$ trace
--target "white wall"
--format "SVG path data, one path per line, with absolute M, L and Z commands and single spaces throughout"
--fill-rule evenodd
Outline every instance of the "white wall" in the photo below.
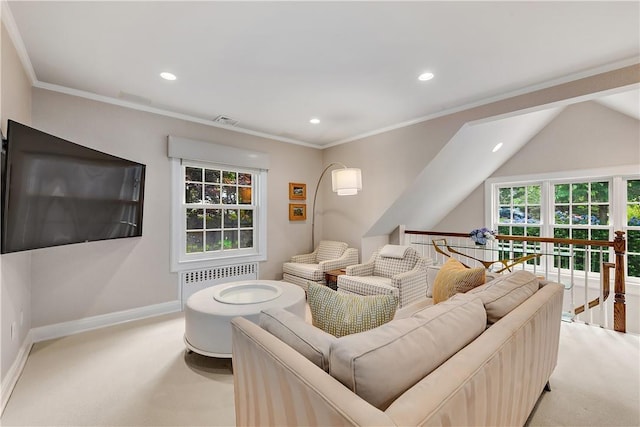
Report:
M 26 339 L 28 333 L 31 328 L 31 285 L 30 281 L 31 267 L 31 255 L 28 251 L 0 256 L 0 378 L 4 389 L 7 374 Z M 1 30 L 0 73 L 0 104 L 2 133 L 6 136 L 8 117 L 26 124 L 31 123 L 31 84 L 18 58 L 17 53 L 3 23 Z M 12 338 L 11 332 L 12 324 L 14 331 Z
M 34 327 L 41 326 L 176 300 L 178 296 L 178 276 L 169 272 L 170 226 L 170 164 L 167 154 L 167 134 L 239 147 L 269 153 L 271 166 L 268 175 L 268 261 L 260 264 L 260 278 L 279 279 L 283 262 L 294 254 L 306 251 L 310 245 L 310 222 L 288 222 L 288 182 L 311 183 L 321 172 L 321 152 L 315 149 L 298 146 L 120 107 L 36 88 L 33 93 L 33 127 L 83 145 L 146 164 L 146 180 L 143 231 L 143 237 L 63 246 L 32 251 L 32 319 Z
M 323 211 L 318 220 L 321 224 L 331 224 L 322 231 L 325 237 L 345 240 L 356 247 L 366 244 L 361 239 L 413 181 L 416 177 L 463 125 L 468 122 L 502 116 L 518 111 L 530 111 L 542 107 L 563 106 L 599 94 L 604 94 L 639 82 L 638 66 L 632 66 L 510 98 L 418 123 L 413 125 L 357 140 L 347 144 L 332 147 L 324 150 L 324 164 L 337 161 L 363 169 L 363 190 L 358 196 L 338 197 L 331 195 L 328 189 L 323 192 Z M 458 176 L 444 176 L 432 185 L 446 185 L 449 180 L 465 178 Z M 397 218 L 397 223 L 387 224 L 389 233 L 402 222 L 403 218 Z M 437 200 L 433 200 L 433 209 L 438 209 Z M 422 197 L 418 191 L 415 197 Z

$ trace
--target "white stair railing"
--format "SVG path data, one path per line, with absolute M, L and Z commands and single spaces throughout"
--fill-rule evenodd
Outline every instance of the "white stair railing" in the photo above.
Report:
M 613 241 L 498 235 L 495 240 L 488 240 L 486 245 L 476 245 L 469 237 L 468 233 L 458 233 L 404 230 L 403 243 L 411 246 L 423 256 L 433 259 L 435 264 L 443 264 L 449 256 L 454 257 L 469 267 L 483 266 L 493 272 L 525 269 L 542 278 L 563 284 L 567 292 L 563 316 L 563 320 L 576 321 L 592 324 L 622 332 L 626 332 L 626 317 L 624 271 L 624 256 L 626 245 L 623 232 L 617 231 Z M 616 298 L 607 300 L 612 286 L 609 272 L 610 268 L 615 270 L 613 287 Z M 613 317 L 608 313 L 613 310 Z

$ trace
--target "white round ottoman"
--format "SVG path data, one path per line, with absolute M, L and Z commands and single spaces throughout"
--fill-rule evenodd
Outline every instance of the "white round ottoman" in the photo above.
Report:
M 249 280 L 214 286 L 198 291 L 188 298 L 185 308 L 185 331 L 184 340 L 188 349 L 206 356 L 222 358 L 230 358 L 232 353 L 231 344 L 231 331 L 230 320 L 235 317 L 241 316 L 257 323 L 261 311 L 268 308 L 278 307 L 283 308 L 299 316 L 304 318 L 306 300 L 304 290 L 299 286 L 285 282 L 268 280 Z

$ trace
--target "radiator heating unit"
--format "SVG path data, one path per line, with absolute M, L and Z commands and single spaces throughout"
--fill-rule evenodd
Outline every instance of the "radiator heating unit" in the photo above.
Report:
M 258 274 L 258 263 L 245 263 L 240 264 L 207 268 L 180 273 L 180 297 L 183 309 L 190 295 L 198 291 L 213 286 L 231 282 L 246 280 L 257 280 Z

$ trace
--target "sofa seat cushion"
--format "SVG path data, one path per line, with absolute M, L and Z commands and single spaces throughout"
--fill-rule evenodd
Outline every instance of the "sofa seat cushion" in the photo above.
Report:
M 435 369 L 459 350 L 472 341 L 484 331 L 486 326 L 486 313 L 481 300 L 476 295 L 460 294 L 442 303 L 422 310 L 411 317 L 395 320 L 369 331 L 340 338 L 331 345 L 329 373 L 347 387 L 375 407 L 384 410 L 399 396 Z
M 324 280 L 324 273 L 321 269 L 319 264 L 313 264 L 299 263 L 287 262 L 283 264 L 283 272 L 291 275 L 318 282 Z
M 284 342 L 293 348 L 322 369 L 328 372 L 329 360 L 329 354 L 331 345 L 337 338 L 313 326 L 300 317 L 282 308 L 271 308 L 261 312 L 259 319 L 259 325 L 264 329 Z
M 384 294 L 390 294 L 397 295 L 397 288 L 394 287 L 390 278 L 378 276 L 353 276 L 343 275 L 338 277 L 338 285 L 340 289 L 348 292 L 361 295 Z
M 364 296 L 339 293 L 325 286 L 310 282 L 307 292 L 309 308 L 311 312 L 313 325 L 334 336 L 339 337 L 369 330 L 386 323 L 393 319 L 398 303 L 398 297 L 391 295 L 372 295 Z
M 483 302 L 487 313 L 487 320 L 489 324 L 495 323 L 535 293 L 539 287 L 539 279 L 532 273 L 524 270 L 520 270 L 515 272 L 503 275 L 489 282 L 470 291 L 469 294 L 478 295 Z
M 461 262 L 454 258 L 449 258 L 439 271 L 434 281 L 433 294 L 433 299 L 435 304 L 439 303 L 449 298 L 457 293 L 464 293 L 472 289 L 485 283 L 485 270 L 483 267 L 473 268 L 467 268 Z

